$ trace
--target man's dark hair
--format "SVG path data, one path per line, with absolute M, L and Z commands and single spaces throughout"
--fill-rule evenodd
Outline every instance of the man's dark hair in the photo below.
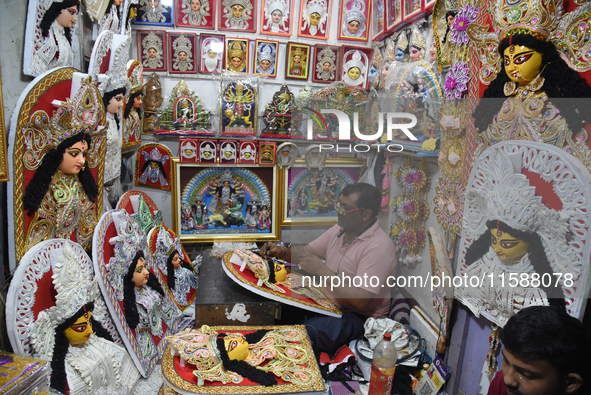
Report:
M 381 205 L 382 195 L 379 189 L 369 184 L 361 182 L 347 185 L 341 191 L 341 196 L 348 196 L 355 193 L 357 197 L 356 205 L 360 208 L 372 210 L 372 217 L 377 217 L 381 209 Z
M 562 376 L 572 373 L 578 373 L 584 380 L 583 389 L 588 389 L 590 382 L 591 362 L 589 358 L 591 351 L 591 335 L 580 321 L 569 315 L 564 311 L 554 307 L 544 306 L 533 306 L 524 309 L 509 319 L 502 331 L 500 337 L 505 348 L 517 358 L 528 361 L 545 360 Z M 584 391 L 580 393 L 588 393 Z

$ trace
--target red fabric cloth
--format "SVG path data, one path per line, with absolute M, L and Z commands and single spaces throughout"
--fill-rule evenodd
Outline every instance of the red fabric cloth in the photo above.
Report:
M 356 312 L 368 317 L 381 318 L 388 316 L 391 301 L 390 288 L 386 282 L 388 277 L 394 275 L 397 261 L 395 247 L 389 236 L 380 228 L 377 220 L 372 226 L 351 243 L 343 244 L 343 236 L 339 237 L 343 229 L 336 224 L 317 239 L 309 243 L 310 250 L 320 256 L 326 257 L 326 264 L 328 268 L 337 273 L 341 280 L 345 275 L 345 285 L 349 281 L 346 276 L 350 277 L 352 284 L 357 281 L 354 285 L 375 295 L 375 297 L 365 310 Z M 379 281 L 370 281 L 373 276 L 377 277 Z
M 504 378 L 502 370 L 498 372 L 497 372 L 491 383 L 487 394 L 490 395 L 508 395 L 508 393 L 506 387 L 504 383 Z

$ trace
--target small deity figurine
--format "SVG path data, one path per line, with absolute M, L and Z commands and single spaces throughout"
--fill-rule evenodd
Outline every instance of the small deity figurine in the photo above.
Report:
M 228 208 L 224 209 L 224 218 L 227 225 L 232 226 L 237 226 L 239 227 L 245 224 L 245 220 L 244 216 L 242 212 L 242 208 L 244 203 L 244 196 L 238 196 L 234 199 L 231 199 L 231 203 Z
M 263 33 L 268 32 L 289 34 L 289 8 L 287 0 L 272 0 L 265 3 L 264 15 L 265 21 L 262 30 Z M 288 26 L 285 26 L 287 22 Z
M 245 222 L 248 228 L 255 228 L 258 226 L 259 210 L 259 203 L 258 199 L 252 197 L 247 204 Z
M 190 71 L 194 69 L 193 58 L 193 45 L 191 41 L 187 36 L 183 35 L 179 35 L 173 42 L 172 46 L 173 54 L 173 62 L 172 64 L 173 70 L 176 70 L 184 72 Z
M 308 208 L 310 197 L 306 188 L 303 187 L 298 191 L 297 198 L 296 212 L 300 214 L 304 214 L 308 212 L 309 210 Z
M 227 60 L 227 69 L 234 72 L 238 72 L 242 73 L 246 72 L 247 66 L 247 62 L 245 61 L 247 58 L 247 52 L 248 50 L 246 42 L 239 39 L 228 41 Z
M 182 209 L 181 216 L 181 220 L 182 230 L 186 232 L 188 232 L 192 231 L 195 227 L 195 219 L 191 207 L 189 203 L 185 202 Z
M 164 167 L 165 163 L 170 159 L 169 155 L 163 155 L 158 148 L 154 148 L 149 153 L 145 151 L 141 151 L 143 157 L 144 157 L 145 162 L 140 170 L 142 173 L 139 179 L 139 183 L 146 184 L 148 180 L 153 184 L 158 184 L 163 187 L 165 187 L 169 185 Z
M 294 97 L 286 84 L 285 84 L 273 95 L 273 101 L 266 106 L 263 116 L 263 120 L 267 126 L 261 133 L 269 133 L 283 135 L 291 133 L 294 126 L 292 123 L 292 115 L 293 111 L 296 106 Z
M 269 203 L 263 202 L 262 205 L 260 212 L 259 210 L 258 228 L 259 230 L 264 231 L 270 231 L 271 227 L 271 214 L 269 210 Z
M 363 87 L 367 76 L 367 56 L 360 51 L 354 50 L 355 51 L 348 51 L 353 53 L 351 57 L 344 65 L 343 68 L 343 75 L 342 79 L 347 85 Z M 345 54 L 345 59 L 348 54 L 349 53 Z
M 234 93 L 232 90 L 232 84 L 229 85 L 225 91 L 223 98 L 225 99 L 227 108 L 224 111 L 224 116 L 230 121 L 227 127 L 253 128 L 253 120 L 252 120 L 255 107 L 255 92 L 252 86 L 239 81 L 234 84 Z
M 366 6 L 363 0 L 353 0 L 349 9 L 345 11 L 342 22 L 341 33 L 342 37 L 354 37 L 358 38 L 366 36 L 366 27 L 367 18 L 364 13 Z
M 142 11 L 141 20 L 147 22 L 151 22 L 162 23 L 167 21 L 167 15 L 170 15 L 170 9 L 163 5 L 160 0 L 140 0 L 140 11 Z
M 186 330 L 166 339 L 170 340 L 172 355 L 179 356 L 183 365 L 187 362 L 197 367 L 193 372 L 197 378 L 198 385 L 204 385 L 206 381 L 238 384 L 242 382 L 245 377 L 254 382 L 265 386 L 271 386 L 277 384 L 276 379 L 270 372 L 285 381 L 300 385 L 304 385 L 312 380 L 313 375 L 311 370 L 307 366 L 313 358 L 313 354 L 306 350 L 301 344 L 306 335 L 304 331 L 299 330 L 288 327 L 282 327 L 272 330 L 261 330 L 245 335 L 238 333 L 219 333 L 204 324 L 200 329 Z
M 142 64 L 145 68 L 152 69 L 160 69 L 164 67 L 163 58 L 163 41 L 161 37 L 157 34 L 152 31 L 142 39 L 143 57 Z
M 256 73 L 274 76 L 276 72 L 275 56 L 277 48 L 276 45 L 273 49 L 270 44 L 266 43 L 262 43 L 257 54 L 257 59 L 258 63 L 256 66 Z
M 30 345 L 35 357 L 50 361 L 52 370 L 50 386 L 53 390 L 74 395 L 84 395 L 92 393 L 129 393 L 139 377 L 139 373 L 125 348 L 115 343 L 110 333 L 94 316 L 95 302 L 100 302 L 104 310 L 104 305 L 96 282 L 93 278 L 91 261 L 78 244 L 64 241 L 63 247 L 56 250 L 55 246 L 50 250 L 48 245 L 44 254 L 59 252 L 58 261 L 53 267 L 52 283 L 56 293 L 55 305 L 40 312 L 30 327 Z
M 410 52 L 410 62 L 416 62 L 424 60 L 424 56 L 426 49 L 426 43 L 424 38 L 415 24 L 411 29 Z
M 306 61 L 306 53 L 300 47 L 296 47 L 296 48 L 293 52 L 290 60 L 288 69 L 288 73 L 295 76 L 302 76 L 307 72 L 303 68 L 305 67 Z
M 25 251 L 42 241 L 53 238 L 74 239 L 84 247 L 89 248 L 98 217 L 95 205 L 99 193 L 98 187 L 89 165 L 96 167 L 96 156 L 105 131 L 96 132 L 97 127 L 105 122 L 103 102 L 97 89 L 89 77 L 82 80 L 82 84 L 73 99 L 67 99 L 51 117 L 44 111 L 37 111 L 32 115 L 31 124 L 27 132 L 33 141 L 44 141 L 47 145 L 39 146 L 27 144 L 25 156 L 30 167 L 37 165 L 35 173 L 26 188 L 22 203 L 24 209 L 31 220 L 26 231 L 26 244 Z M 92 146 L 93 140 L 99 147 Z
M 194 228 L 197 229 L 202 229 L 206 227 L 205 222 L 207 214 L 207 208 L 205 204 L 202 200 L 198 198 L 192 205 L 192 210 L 195 223 Z
M 145 85 L 145 95 L 143 98 L 144 110 L 147 112 L 154 112 L 158 111 L 164 100 L 162 93 L 162 86 L 158 76 L 155 72 L 150 75 L 148 82 Z
M 143 67 L 136 61 L 132 60 L 128 62 L 128 75 L 131 85 L 131 87 L 124 111 L 124 118 L 122 142 L 123 147 L 141 143 L 141 110 L 143 102 Z
M 207 209 L 212 213 L 222 213 L 225 208 L 229 208 L 231 204 L 231 199 L 239 194 L 244 194 L 242 187 L 238 181 L 233 180 L 230 172 L 228 169 L 222 176 L 211 185 L 209 186 L 208 193 L 214 196 Z
M 406 32 L 402 31 L 399 35 L 396 42 L 396 51 L 395 60 L 399 62 L 406 63 L 408 62 L 409 48 L 408 38 Z
M 301 32 L 305 35 L 316 36 L 323 37 L 327 35 L 326 28 L 328 17 L 328 7 L 327 0 L 308 0 L 304 7 L 301 24 Z
M 187 295 L 192 289 L 197 289 L 199 282 L 198 277 L 190 263 L 184 260 L 185 257 L 179 239 L 174 237 L 164 226 L 161 226 L 158 232 L 155 257 L 161 270 L 167 277 L 167 284 L 173 295 L 175 300 L 179 306 L 188 306 Z
M 208 24 L 207 17 L 211 15 L 209 11 L 210 11 L 210 7 L 209 0 L 182 0 L 182 13 L 184 13 L 182 20 L 183 23 L 198 27 L 204 26 Z
M 311 187 L 312 195 L 312 200 L 308 206 L 311 210 L 317 210 L 318 213 L 325 213 L 334 210 L 334 204 L 336 200 L 336 195 L 333 191 L 333 187 L 336 187 L 337 183 L 337 179 L 336 175 L 325 171 L 322 171 L 315 176 L 311 176 L 308 180 L 308 186 Z
M 337 69 L 336 64 L 336 55 L 334 51 L 329 47 L 324 47 L 319 53 L 317 57 L 318 61 L 316 65 L 316 75 L 317 79 L 324 81 L 334 81 Z
M 48 70 L 58 67 L 72 66 L 74 59 L 71 41 L 73 33 L 72 29 L 77 22 L 80 0 L 49 0 L 44 2 L 40 2 L 39 10 L 33 10 L 30 12 L 36 12 L 35 26 L 27 26 L 27 29 L 33 29 L 35 33 L 32 41 L 25 45 L 26 47 L 33 46 L 32 57 L 27 61 L 31 63 L 24 65 L 25 73 L 35 76 L 37 76 Z M 39 22 L 38 15 L 43 15 Z
M 251 30 L 252 28 L 249 21 L 252 19 L 253 6 L 250 0 L 222 0 L 223 11 L 224 25 L 227 29 L 238 30 Z

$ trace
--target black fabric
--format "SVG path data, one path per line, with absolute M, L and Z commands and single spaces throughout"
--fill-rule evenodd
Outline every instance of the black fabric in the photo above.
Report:
M 367 317 L 357 313 L 350 312 L 342 308 L 342 318 L 331 317 L 319 314 L 315 314 L 311 313 L 305 316 L 302 323 L 305 325 L 312 343 L 316 355 L 318 356 L 321 352 L 325 352 L 332 356 L 342 345 L 348 345 L 350 341 L 357 339 L 364 335 L 364 324 Z

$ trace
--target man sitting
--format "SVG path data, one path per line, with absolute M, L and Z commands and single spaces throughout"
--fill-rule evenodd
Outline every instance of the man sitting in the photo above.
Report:
M 381 208 L 381 191 L 367 183 L 355 183 L 343 188 L 339 200 L 336 204 L 338 222 L 317 239 L 303 247 L 280 247 L 273 243 L 264 244 L 260 254 L 280 258 L 290 262 L 299 263 L 299 267 L 306 272 L 321 277 L 324 285 L 321 289 L 343 312 L 341 319 L 317 314 L 309 314 L 303 319 L 316 350 L 332 354 L 341 346 L 365 334 L 363 325 L 367 317 L 382 318 L 387 317 L 390 306 L 390 289 L 386 282 L 388 276 L 393 276 L 396 266 L 396 252 L 392 240 L 379 226 L 377 216 Z M 354 283 L 361 286 L 355 288 Z M 339 283 L 336 287 L 330 286 Z
M 489 388 L 488 395 L 518 394 L 523 395 L 538 395 L 589 394 L 591 367 L 591 335 L 585 328 L 581 322 L 556 307 L 540 306 L 532 306 L 524 309 L 509 319 L 502 331 L 500 337 L 503 344 L 503 370 L 497 373 Z

